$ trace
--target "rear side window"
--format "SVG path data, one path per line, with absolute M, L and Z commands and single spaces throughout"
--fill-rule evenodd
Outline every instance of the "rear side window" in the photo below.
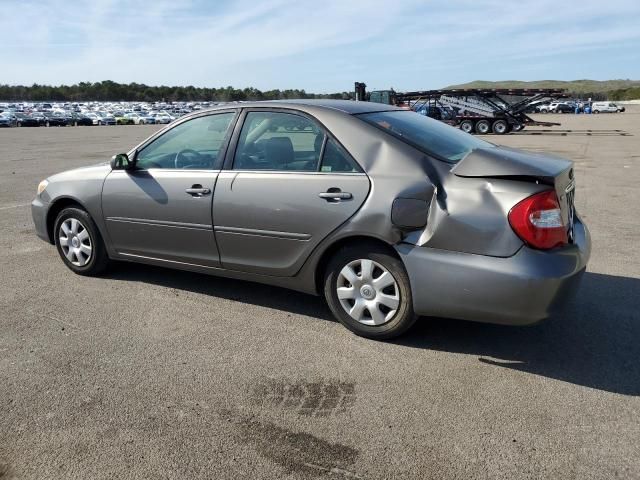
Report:
M 457 129 L 447 125 L 441 122 L 410 111 L 385 111 L 356 115 L 361 119 L 402 140 L 420 150 L 450 163 L 456 163 L 466 156 L 471 151 L 477 148 L 492 148 L 496 146 Z
M 327 138 L 323 154 L 320 171 L 330 173 L 353 173 L 361 171 L 345 150 L 334 140 L 330 138 Z
M 238 143 L 233 168 L 244 170 L 266 170 L 317 171 L 324 137 L 324 133 L 316 123 L 305 117 L 293 114 L 276 112 L 249 112 L 244 122 Z

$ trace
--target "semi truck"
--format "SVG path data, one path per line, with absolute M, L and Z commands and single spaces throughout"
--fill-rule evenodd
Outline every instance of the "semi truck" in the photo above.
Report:
M 519 131 L 530 125 L 551 127 L 561 125 L 556 122 L 546 122 L 534 120 L 526 112 L 530 106 L 545 101 L 552 101 L 569 96 L 561 89 L 448 89 L 402 92 L 397 92 L 392 89 L 367 92 L 365 82 L 355 82 L 355 101 L 367 101 L 399 106 L 458 127 L 468 133 L 485 134 L 492 133 L 500 135 Z

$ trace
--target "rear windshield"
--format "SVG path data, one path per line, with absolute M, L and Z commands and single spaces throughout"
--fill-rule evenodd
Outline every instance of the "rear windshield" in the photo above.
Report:
M 479 139 L 458 129 L 411 111 L 385 111 L 356 115 L 361 119 L 399 138 L 407 143 L 424 152 L 451 163 L 456 163 L 466 156 L 471 151 L 477 148 L 491 148 L 495 145 Z

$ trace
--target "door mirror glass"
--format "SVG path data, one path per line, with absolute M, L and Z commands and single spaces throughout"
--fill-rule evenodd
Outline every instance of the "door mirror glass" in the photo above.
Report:
M 113 156 L 110 163 L 112 170 L 126 170 L 133 169 L 135 165 L 135 162 L 131 161 L 126 153 L 121 153 Z

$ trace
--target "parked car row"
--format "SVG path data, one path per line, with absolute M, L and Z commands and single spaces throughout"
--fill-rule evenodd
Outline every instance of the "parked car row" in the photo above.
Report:
M 186 114 L 209 107 L 216 104 L 211 102 L 192 102 L 168 103 L 158 102 L 154 103 L 110 102 L 63 103 L 40 103 L 18 102 L 16 103 L 0 103 L 0 126 L 11 127 L 65 126 L 92 125 L 100 126 L 105 125 L 129 125 L 168 124 Z
M 561 114 L 566 113 L 592 113 L 596 114 L 603 113 L 619 113 L 625 111 L 625 107 L 618 105 L 613 102 L 606 101 L 600 102 L 587 102 L 576 100 L 569 100 L 565 101 L 559 101 L 548 103 L 540 103 L 536 105 L 532 105 L 529 113 L 540 113 L 544 114 L 551 113 Z

